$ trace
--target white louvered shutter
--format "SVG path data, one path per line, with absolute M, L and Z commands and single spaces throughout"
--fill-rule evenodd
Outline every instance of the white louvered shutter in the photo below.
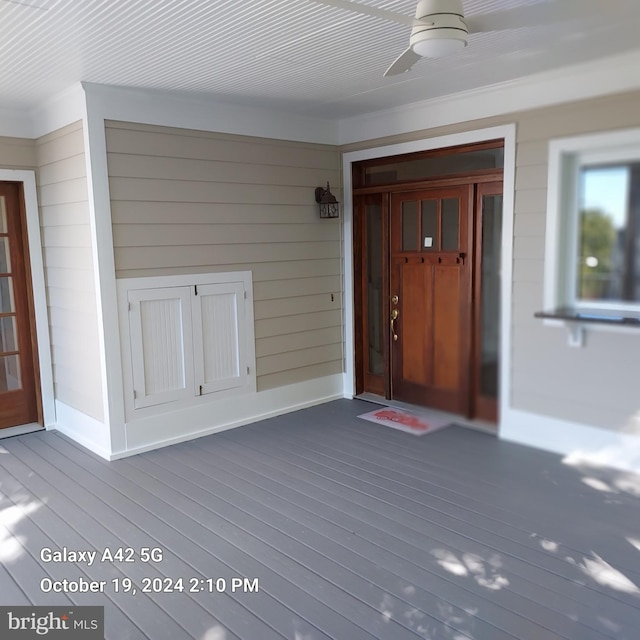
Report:
M 139 408 L 173 401 L 194 396 L 193 338 L 191 316 L 191 289 L 187 286 L 129 291 L 128 297 L 134 391 L 134 407 Z
M 201 388 L 201 393 L 205 394 L 243 386 L 247 380 L 246 326 L 245 315 L 245 290 L 242 282 L 231 282 L 197 286 L 197 294 L 192 299 L 194 344 L 199 346 L 195 351 L 195 367 L 196 385 Z

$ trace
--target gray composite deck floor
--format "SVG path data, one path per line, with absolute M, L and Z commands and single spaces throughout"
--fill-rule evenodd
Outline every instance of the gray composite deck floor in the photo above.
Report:
M 500 441 L 491 436 L 453 426 L 425 437 L 417 437 L 357 419 L 358 414 L 375 408 L 366 402 L 342 400 L 108 464 L 56 432 L 42 432 L 0 440 L 0 604 L 104 605 L 107 639 L 293 640 L 438 639 L 511 640 L 639 640 L 640 630 L 640 476 L 567 465 L 557 456 Z M 41 558 L 41 548 L 77 550 L 161 548 L 163 561 L 144 563 L 136 554 L 134 562 L 48 563 Z M 106 581 L 105 594 L 42 594 L 40 580 Z M 152 587 L 183 578 L 185 592 L 141 593 L 145 578 L 170 578 L 148 583 Z M 258 579 L 258 592 L 231 592 L 232 578 Z M 220 581 L 196 593 L 186 593 L 198 578 L 224 578 L 227 587 Z M 115 593 L 114 580 L 131 579 L 137 594 Z

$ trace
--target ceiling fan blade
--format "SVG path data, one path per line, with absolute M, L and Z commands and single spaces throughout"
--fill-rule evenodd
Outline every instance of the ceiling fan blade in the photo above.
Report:
M 399 56 L 394 61 L 385 72 L 384 77 L 388 76 L 397 75 L 409 71 L 414 64 L 421 59 L 421 56 L 415 53 L 412 48 L 408 48 Z
M 409 26 L 413 26 L 416 22 L 415 18 L 391 11 L 374 7 L 349 0 L 307 0 L 318 4 L 343 9 L 361 14 L 368 15 Z
M 465 21 L 471 33 L 498 31 L 533 26 L 547 26 L 582 17 L 589 14 L 592 8 L 602 8 L 602 0 L 545 0 L 536 4 L 527 5 L 473 16 L 466 16 Z M 607 0 L 607 1 L 615 4 L 616 0 Z

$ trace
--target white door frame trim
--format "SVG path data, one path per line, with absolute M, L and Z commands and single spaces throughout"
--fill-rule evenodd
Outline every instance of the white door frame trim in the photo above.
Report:
M 40 222 L 37 196 L 35 172 L 30 170 L 16 170 L 0 169 L 0 181 L 16 182 L 22 183 L 23 187 L 32 285 L 35 316 L 41 396 L 44 426 L 48 428 L 54 427 L 56 423 L 56 417 L 50 340 L 42 248 L 40 229 Z
M 514 208 L 516 141 L 516 124 L 509 124 L 500 126 L 366 149 L 343 154 L 343 227 L 344 293 L 345 359 L 344 396 L 351 399 L 355 394 L 355 345 L 354 302 L 353 225 L 352 163 L 359 161 L 498 139 L 504 139 L 503 214 L 502 233 L 501 282 L 500 378 L 499 407 L 500 420 L 499 429 L 509 408 L 510 390 L 511 330 L 512 298 Z

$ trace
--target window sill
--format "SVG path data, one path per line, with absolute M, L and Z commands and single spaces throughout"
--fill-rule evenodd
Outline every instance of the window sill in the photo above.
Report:
M 571 322 L 595 324 L 604 324 L 617 326 L 634 327 L 640 328 L 640 313 L 628 312 L 621 313 L 602 310 L 593 310 L 569 308 L 560 308 L 550 311 L 541 311 L 534 314 L 535 318 L 560 320 Z
M 546 320 L 553 320 L 565 322 L 569 332 L 569 346 L 580 347 L 584 346 L 584 330 L 586 325 L 599 325 L 605 327 L 614 327 L 640 329 L 640 313 L 630 312 L 619 313 L 614 311 L 567 308 L 560 308 L 549 311 L 541 311 L 534 313 L 534 317 Z

